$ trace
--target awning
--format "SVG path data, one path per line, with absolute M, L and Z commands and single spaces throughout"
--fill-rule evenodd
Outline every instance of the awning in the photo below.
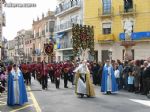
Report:
M 135 32 L 131 34 L 131 39 L 134 40 L 148 39 L 149 38 L 150 40 L 150 31 L 146 32 Z M 125 40 L 125 33 L 120 33 L 119 37 L 121 41 L 122 40 Z
M 65 34 L 65 32 L 61 32 L 63 33 L 59 33 L 55 36 L 58 38 L 62 38 Z

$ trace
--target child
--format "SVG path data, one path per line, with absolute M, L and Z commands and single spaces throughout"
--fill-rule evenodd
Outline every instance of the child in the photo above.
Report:
M 129 92 L 133 92 L 134 90 L 134 77 L 131 72 L 129 72 L 128 81 L 128 90 Z
M 116 79 L 117 85 L 118 83 L 118 87 L 119 89 L 120 81 L 120 72 L 118 68 L 118 67 L 117 65 L 114 73 Z

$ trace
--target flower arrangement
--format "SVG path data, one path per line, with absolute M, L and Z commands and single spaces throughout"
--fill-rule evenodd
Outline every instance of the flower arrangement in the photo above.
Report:
M 73 24 L 72 31 L 73 46 L 73 50 L 74 56 L 77 56 L 78 52 L 79 54 L 79 49 L 81 49 L 85 51 L 87 49 L 89 49 L 91 54 L 94 55 L 94 30 L 93 26 L 89 26 L 85 25 L 84 26 L 77 24 Z
M 52 43 L 46 43 L 48 44 L 44 44 L 44 50 L 47 55 L 52 55 L 54 47 L 54 44 Z

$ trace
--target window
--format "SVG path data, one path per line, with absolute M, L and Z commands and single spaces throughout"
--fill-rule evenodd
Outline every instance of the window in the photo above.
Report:
M 101 1 L 103 2 L 103 14 L 110 14 L 111 12 L 111 0 L 105 0 Z
M 54 21 L 49 21 L 49 32 L 53 32 L 54 30 Z
M 104 34 L 111 34 L 111 23 L 103 23 L 102 25 L 103 31 L 102 29 L 103 33 Z
M 46 32 L 48 32 L 48 22 L 46 22 Z
M 133 8 L 133 0 L 124 0 L 124 6 L 125 12 L 128 12 L 132 10 Z
M 78 15 L 74 15 L 70 17 L 71 19 L 71 23 L 78 23 L 79 17 Z
M 41 28 L 39 28 L 39 36 L 41 36 Z

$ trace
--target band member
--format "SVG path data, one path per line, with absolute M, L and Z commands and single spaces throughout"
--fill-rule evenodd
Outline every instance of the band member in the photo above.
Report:
M 43 60 L 41 65 L 41 69 L 42 81 L 42 87 L 43 91 L 45 89 L 49 89 L 47 88 L 48 86 L 48 68 L 46 64 L 45 60 Z
M 92 82 L 90 78 L 90 72 L 87 66 L 87 62 L 85 61 L 84 61 L 78 66 L 80 67 L 78 67 L 73 71 L 76 73 L 75 76 L 76 80 L 75 78 L 75 92 L 76 94 L 81 96 L 81 98 L 85 95 L 87 95 L 87 97 L 94 97 L 95 95 L 94 87 L 93 86 Z
M 36 77 L 40 84 L 42 84 L 42 79 L 41 68 L 41 64 L 39 63 L 35 65 L 35 67 Z
M 69 75 L 68 77 L 69 67 L 67 63 L 66 62 L 63 66 L 63 70 L 64 80 L 64 88 L 68 88 L 67 83 L 68 85 L 68 79 Z
M 55 84 L 57 89 L 59 89 L 60 81 L 61 71 L 59 65 L 56 67 L 56 69 L 54 74 L 55 78 Z
M 27 66 L 26 77 L 27 77 L 26 82 L 27 85 L 31 85 L 31 65 L 29 64 L 25 65 Z
M 48 71 L 49 69 L 48 73 L 49 71 L 49 76 L 51 80 L 51 83 L 54 83 L 54 71 L 55 73 L 54 69 L 54 65 L 50 64 L 48 64 Z
M 25 82 L 28 82 L 26 81 L 27 79 L 27 74 L 26 76 L 27 71 L 27 67 L 26 64 L 21 64 L 21 71 L 22 71 Z
M 35 71 L 36 67 L 36 66 L 37 65 L 33 64 L 31 66 L 31 72 L 34 79 L 35 80 L 36 75 L 35 77 L 36 73 L 35 75 L 36 71 L 35 73 L 36 69 Z
M 13 70 L 12 68 L 11 73 L 8 69 L 8 93 L 7 97 L 8 95 L 7 101 L 7 105 L 12 106 L 17 104 L 18 105 L 22 105 L 26 102 L 28 102 L 26 89 L 24 83 L 24 81 L 22 73 L 19 68 L 15 65 L 13 65 Z

